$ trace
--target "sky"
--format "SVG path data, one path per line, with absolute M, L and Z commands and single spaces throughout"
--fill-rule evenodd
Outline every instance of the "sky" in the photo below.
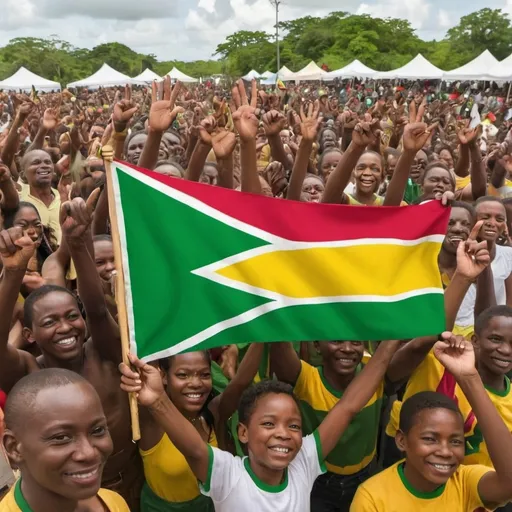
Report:
M 227 36 L 239 30 L 259 30 L 273 32 L 275 23 L 275 9 L 268 0 L 61 0 L 0 0 L 0 46 L 4 45 L 11 39 L 17 37 L 46 37 L 54 35 L 78 47 L 91 48 L 99 44 L 110 42 L 123 43 L 141 53 L 154 53 L 159 60 L 183 60 L 210 59 L 217 45 L 225 40 Z M 442 39 L 449 28 L 457 24 L 461 16 L 486 7 L 502 9 L 512 15 L 512 0 L 452 0 L 448 2 L 440 0 L 336 0 L 283 0 L 280 9 L 280 20 L 294 19 L 305 15 L 322 16 L 339 9 L 358 14 L 368 14 L 380 17 L 394 17 L 408 19 L 423 39 Z

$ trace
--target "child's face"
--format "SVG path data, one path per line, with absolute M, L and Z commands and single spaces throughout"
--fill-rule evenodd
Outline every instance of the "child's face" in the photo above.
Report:
M 242 443 L 247 443 L 251 464 L 256 464 L 271 470 L 284 470 L 295 457 L 301 448 L 302 444 L 302 424 L 300 411 L 293 398 L 285 394 L 270 393 L 258 399 L 247 426 L 239 424 L 239 438 Z
M 407 434 L 397 432 L 396 442 L 399 449 L 406 452 L 406 464 L 409 474 L 414 476 L 414 482 L 428 488 L 429 483 L 435 487 L 445 484 L 464 459 L 465 446 L 463 422 L 460 415 L 453 411 L 442 408 L 421 410 L 416 416 L 414 424 Z
M 505 375 L 512 370 L 512 317 L 497 316 L 490 319 L 488 324 L 482 331 L 479 336 L 475 336 L 474 341 L 479 364 L 489 372 L 494 375 Z

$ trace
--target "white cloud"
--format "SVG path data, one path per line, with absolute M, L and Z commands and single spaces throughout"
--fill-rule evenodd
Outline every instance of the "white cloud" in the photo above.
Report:
M 422 0 L 408 0 L 406 3 L 401 0 L 390 0 L 387 2 L 378 2 L 371 4 L 362 3 L 356 11 L 357 14 L 368 14 L 376 17 L 385 18 L 398 18 L 407 19 L 415 29 L 421 29 L 428 19 L 430 11 L 431 4 Z
M 450 15 L 447 11 L 443 9 L 439 9 L 438 14 L 438 23 L 441 28 L 446 29 L 450 28 L 453 24 Z
M 216 0 L 199 0 L 198 7 L 201 8 L 210 13 L 214 13 L 215 12 L 215 8 Z

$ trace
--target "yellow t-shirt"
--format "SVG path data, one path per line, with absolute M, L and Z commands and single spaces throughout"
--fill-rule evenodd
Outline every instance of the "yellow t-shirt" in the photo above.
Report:
M 374 202 L 371 206 L 382 206 L 385 198 L 376 194 L 374 194 Z M 363 206 L 367 206 L 357 201 L 352 195 L 348 194 L 346 194 L 346 195 L 348 199 L 348 204 L 351 205 Z M 408 203 L 402 200 L 400 206 L 408 206 Z
M 464 189 L 467 186 L 471 183 L 471 176 L 468 174 L 467 176 L 463 177 L 456 176 L 456 191 Z
M 41 218 L 42 224 L 51 228 L 58 244 L 60 245 L 62 236 L 61 228 L 59 220 L 61 201 L 59 192 L 52 188 L 54 198 L 50 205 L 48 206 L 39 199 L 30 194 L 30 186 L 27 184 L 21 184 L 22 189 L 19 194 L 20 196 L 20 200 L 33 204 L 37 209 Z
M 490 195 L 496 197 L 501 197 L 501 194 L 498 189 L 496 189 L 490 182 L 488 185 L 488 195 Z M 505 179 L 504 186 L 508 187 L 512 187 L 512 181 Z
M 350 512 L 469 512 L 473 512 L 484 505 L 483 504 L 478 493 L 478 484 L 483 475 L 490 471 L 488 467 L 478 465 L 468 466 L 461 465 L 445 484 L 431 493 L 422 493 L 414 490 L 403 474 L 403 462 L 399 462 L 368 480 L 359 486 L 350 508 Z
M 334 448 L 325 460 L 327 470 L 334 473 L 344 475 L 351 475 L 365 468 L 375 457 L 385 383 L 381 382 L 374 394 L 359 413 L 354 418 Z M 306 435 L 314 432 L 329 412 L 338 402 L 343 395 L 343 392 L 333 389 L 325 379 L 322 367 L 314 367 L 301 360 L 301 370 L 294 389 L 295 394 L 300 399 L 303 422 L 303 430 Z M 365 355 L 362 363 L 356 372 L 360 372 L 371 356 Z
M 171 503 L 179 503 L 191 501 L 197 497 L 200 493 L 197 479 L 193 473 L 185 458 L 170 440 L 165 433 L 159 442 L 154 447 L 149 450 L 139 450 L 142 457 L 146 481 L 151 490 L 159 497 Z M 219 446 L 213 430 L 208 444 L 215 447 Z
M 23 496 L 21 490 L 21 481 L 19 479 L 0 503 L 0 512 L 33 512 Z M 118 494 L 112 491 L 105 489 L 100 489 L 98 492 L 98 496 L 106 506 L 109 512 L 130 512 L 130 511 L 124 499 Z

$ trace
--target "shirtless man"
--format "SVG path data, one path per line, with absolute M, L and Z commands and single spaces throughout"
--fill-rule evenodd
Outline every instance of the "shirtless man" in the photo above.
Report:
M 121 360 L 121 347 L 118 327 L 108 312 L 101 281 L 91 254 L 92 243 L 89 226 L 91 222 L 93 206 L 98 194 L 94 192 L 86 204 L 80 197 L 62 205 L 60 218 L 63 234 L 67 242 L 77 270 L 80 296 L 85 308 L 87 319 L 87 328 L 75 298 L 68 290 L 55 286 L 43 286 L 30 295 L 25 302 L 23 334 L 27 341 L 38 345 L 42 355 L 37 358 L 8 344 L 10 321 L 27 265 L 35 250 L 34 242 L 17 227 L 0 232 L 0 255 L 4 269 L 0 286 L 0 388 L 8 393 L 17 381 L 26 375 L 44 368 L 62 368 L 74 371 L 85 377 L 94 387 L 100 396 L 114 444 L 114 451 L 105 468 L 102 486 L 118 492 L 126 499 L 131 511 L 137 511 L 139 507 L 138 499 L 143 481 L 143 471 L 137 448 L 131 439 L 129 406 L 125 396 L 119 388 L 117 366 Z

